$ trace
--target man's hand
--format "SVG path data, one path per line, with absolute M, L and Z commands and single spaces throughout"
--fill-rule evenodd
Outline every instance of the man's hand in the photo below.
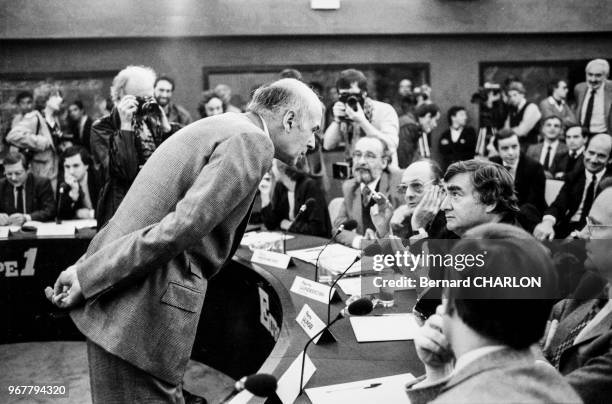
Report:
M 377 203 L 370 208 L 370 215 L 373 223 L 376 229 L 376 233 L 382 237 L 388 236 L 390 232 L 390 222 L 393 215 L 393 207 L 390 201 L 382 193 L 373 193 L 372 197 Z
M 74 201 L 78 200 L 79 194 L 79 184 L 77 180 L 71 175 L 67 173 L 65 173 L 64 178 L 64 182 L 69 185 L 70 189 L 68 196 Z
M 59 308 L 71 308 L 82 302 L 84 299 L 78 279 L 76 269 L 76 265 L 72 265 L 65 270 L 61 272 L 53 288 L 49 287 L 45 287 L 45 294 L 48 300 Z
M 413 230 L 416 230 L 427 227 L 439 212 L 443 199 L 442 187 L 438 185 L 434 185 L 427 190 L 413 212 L 411 220 L 411 226 Z
M 0 226 L 7 226 L 9 223 L 9 215 L 4 213 L 0 213 Z
M 338 101 L 333 105 L 332 109 L 334 120 L 339 120 L 345 118 L 346 118 L 346 111 L 345 104 L 339 101 Z
M 533 234 L 536 239 L 540 241 L 545 240 L 553 240 L 555 235 L 555 230 L 554 232 L 553 223 L 549 220 L 545 219 L 535 227 Z
M 355 122 L 360 125 L 361 125 L 365 122 L 367 122 L 367 119 L 363 110 L 360 104 L 358 102 L 357 105 L 357 111 L 353 110 L 348 104 L 345 108 L 345 111 L 347 118 Z
M 367 228 L 364 233 L 364 235 L 363 239 L 368 240 L 376 240 L 377 238 L 376 234 L 373 229 Z
M 92 209 L 85 208 L 81 208 L 76 211 L 76 217 L 79 219 L 91 219 L 95 218 L 95 211 Z
M 291 226 L 293 222 L 286 219 L 283 219 L 280 224 L 280 226 L 281 230 L 288 231 L 288 230 Z
M 9 224 L 11 225 L 20 226 L 24 224 L 27 220 L 27 217 L 23 214 L 19 213 L 15 213 L 11 215 L 10 215 L 8 219 L 9 219 Z
M 428 381 L 433 382 L 448 376 L 454 355 L 447 339 L 443 332 L 443 320 L 441 314 L 442 310 L 442 306 L 438 306 L 437 313 L 429 317 L 417 334 L 414 339 L 416 351 L 419 358 L 425 367 Z
M 121 130 L 133 130 L 132 125 L 132 120 L 135 112 L 137 111 L 138 103 L 135 96 L 131 95 L 125 95 L 120 101 L 117 105 L 117 111 L 118 111 L 121 123 Z

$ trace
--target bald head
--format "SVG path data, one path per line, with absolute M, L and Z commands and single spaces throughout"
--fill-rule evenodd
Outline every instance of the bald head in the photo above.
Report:
M 322 106 L 316 94 L 304 83 L 295 79 L 285 78 L 259 88 L 255 92 L 252 100 L 247 109 L 251 112 L 256 113 L 264 119 L 275 147 L 275 157 L 287 164 L 294 165 L 299 158 L 304 158 L 308 148 L 315 148 L 315 134 L 319 132 L 322 119 Z
M 587 170 L 592 173 L 598 173 L 606 167 L 610 160 L 610 155 L 612 151 L 612 137 L 607 134 L 598 134 L 591 138 L 584 153 L 584 165 Z
M 410 214 L 414 210 L 423 197 L 425 192 L 435 185 L 439 183 L 442 174 L 441 170 L 437 164 L 431 160 L 424 159 L 415 162 L 409 165 L 404 171 L 401 182 L 404 194 L 403 196 Z

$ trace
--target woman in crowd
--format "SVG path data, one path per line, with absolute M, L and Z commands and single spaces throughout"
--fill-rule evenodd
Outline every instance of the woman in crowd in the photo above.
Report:
M 65 144 L 58 117 L 63 99 L 61 89 L 55 85 L 47 83 L 41 85 L 34 90 L 34 97 L 35 109 L 24 116 L 7 135 L 6 140 L 13 150 L 22 152 L 30 162 L 31 169 L 34 174 L 49 179 L 55 190 L 57 183 L 58 162 L 57 153 L 64 148 Z
M 308 234 L 323 237 L 329 237 L 331 232 L 331 224 L 324 193 L 316 181 L 309 176 L 304 170 L 304 163 L 300 162 L 294 167 L 289 166 L 278 160 L 274 160 L 272 173 L 276 183 L 272 193 L 272 182 L 270 177 L 264 177 L 260 185 L 262 208 L 261 215 L 266 228 L 270 230 L 276 230 L 280 229 L 295 233 Z M 313 198 L 315 202 L 296 220 L 300 208 L 309 198 Z
M 203 92 L 201 100 L 198 105 L 198 111 L 201 118 L 204 118 L 224 113 L 227 109 L 226 105 L 212 90 L 208 90 Z

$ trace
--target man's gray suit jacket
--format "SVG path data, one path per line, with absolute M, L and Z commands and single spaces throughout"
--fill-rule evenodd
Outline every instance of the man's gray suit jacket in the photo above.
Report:
M 143 167 L 114 216 L 92 241 L 85 256 L 77 264 L 77 274 L 86 302 L 71 312 L 72 319 L 86 337 L 106 350 L 158 378 L 173 384 L 180 383 L 190 356 L 204 299 L 207 282 L 233 254 L 241 239 L 260 180 L 271 167 L 274 151 L 273 143 L 260 127 L 261 123 L 256 115 L 228 113 L 200 120 L 180 130 L 161 145 Z

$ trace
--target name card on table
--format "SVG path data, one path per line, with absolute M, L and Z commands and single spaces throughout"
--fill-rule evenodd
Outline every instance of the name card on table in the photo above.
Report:
M 279 379 L 276 393 L 283 404 L 293 404 L 300 392 L 300 379 L 302 364 L 303 351 L 301 351 L 287 370 Z M 306 385 L 317 369 L 309 357 L 305 354 L 303 384 Z
M 310 338 L 314 337 L 318 333 L 327 326 L 306 303 L 296 318 L 296 320 Z M 336 340 L 332 333 L 327 329 L 315 338 L 313 341 L 316 345 L 319 341 L 323 343 L 335 341 Z
M 282 269 L 287 269 L 291 261 L 291 257 L 285 254 L 269 251 L 256 249 L 253 253 L 251 260 L 251 262 L 274 267 Z
M 329 304 L 330 286 L 329 286 L 298 276 L 297 275 L 290 290 L 295 293 L 315 300 L 325 304 Z M 331 294 L 332 301 L 336 295 L 337 297 L 337 292 L 335 287 Z

